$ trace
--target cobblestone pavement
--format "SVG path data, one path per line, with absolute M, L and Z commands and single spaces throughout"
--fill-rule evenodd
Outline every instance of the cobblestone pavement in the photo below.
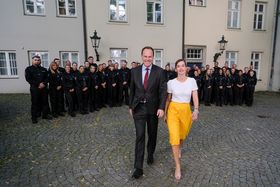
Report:
M 194 123 L 190 134 L 184 146 L 182 154 L 182 180 L 178 183 L 173 179 L 174 165 L 171 153 L 166 125 L 161 121 L 159 127 L 158 142 L 155 157 L 155 163 L 151 166 L 144 164 L 144 175 L 141 179 L 135 180 L 131 179 L 133 167 L 135 132 L 132 119 L 129 115 L 127 106 L 103 109 L 85 116 L 79 115 L 74 118 L 67 116 L 50 121 L 40 119 L 38 124 L 32 124 L 30 118 L 30 95 L 0 95 L 0 186 L 146 186 L 255 186 L 280 186 L 280 94 L 260 93 L 256 95 L 254 106 L 249 108 L 244 106 L 208 107 L 201 106 L 199 121 Z

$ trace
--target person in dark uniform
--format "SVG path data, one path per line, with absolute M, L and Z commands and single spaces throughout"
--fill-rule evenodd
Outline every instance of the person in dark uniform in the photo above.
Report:
M 115 100 L 115 105 L 117 106 L 121 106 L 119 99 L 119 93 L 120 89 L 119 91 L 120 84 L 119 86 L 120 82 L 120 76 L 119 72 L 120 72 L 119 68 L 119 64 L 120 63 L 116 62 L 114 64 L 114 69 L 113 71 L 115 76 L 116 84 L 115 88 L 116 92 L 114 100 Z
M 112 107 L 116 105 L 116 100 L 117 88 L 116 90 L 117 82 L 117 75 L 115 71 L 114 73 L 114 65 L 110 65 L 108 73 L 107 81 L 108 97 L 108 103 L 110 107 Z
M 106 98 L 107 100 L 106 92 L 107 82 L 107 78 L 103 68 L 103 64 L 99 64 L 98 67 L 97 75 L 98 75 L 100 81 L 100 85 L 98 91 L 99 95 L 100 105 L 98 106 L 99 108 L 106 107 Z
M 99 76 L 98 75 L 96 69 L 94 65 L 90 65 L 90 75 L 89 73 L 90 81 L 89 99 L 90 112 L 98 111 L 99 110 L 98 108 L 100 105 L 100 96 L 98 92 L 100 84 Z
M 62 83 L 66 99 L 68 103 L 68 113 L 71 117 L 75 117 L 76 116 L 74 110 L 74 98 L 76 94 L 75 87 L 75 78 L 73 74 L 72 72 L 71 74 L 71 66 L 67 65 L 65 67 L 65 71 L 62 76 Z
M 61 62 L 59 58 L 55 58 L 53 61 L 58 65 L 58 71 L 63 74 L 65 71 L 66 70 L 62 67 L 61 66 Z M 62 93 L 62 102 L 61 100 L 62 104 L 62 108 L 63 106 L 62 111 L 62 112 L 66 112 L 65 107 L 64 95 L 65 95 L 64 93 L 64 89 L 63 88 L 61 89 Z
M 218 76 L 217 74 L 215 78 L 216 88 L 216 106 L 222 106 L 223 101 L 224 97 L 225 82 L 226 82 L 224 74 L 223 76 L 223 71 L 220 67 L 218 74 Z
M 129 103 L 129 93 L 130 75 L 130 70 L 131 69 L 127 68 L 127 62 L 126 60 L 122 60 L 121 63 L 121 68 L 119 72 L 119 105 L 121 106 L 123 104 L 123 100 L 125 100 L 125 104 L 128 105 Z
M 235 91 L 236 89 L 235 98 L 236 96 L 235 101 L 238 103 L 236 104 L 242 105 L 243 103 L 244 90 L 245 86 L 247 83 L 247 77 L 245 76 L 244 75 L 242 70 L 239 70 L 237 79 L 235 83 Z
M 172 71 L 170 67 L 170 63 L 166 64 L 164 72 L 165 73 L 166 81 L 167 82 L 172 79 L 176 78 L 177 75 L 176 75 L 175 71 Z
M 76 83 L 76 90 L 78 98 L 79 108 L 79 112 L 82 114 L 88 114 L 89 112 L 88 113 L 89 89 L 89 74 L 85 72 L 85 70 L 84 66 L 81 65 L 79 68 L 79 72 L 77 76 Z
M 204 91 L 204 102 L 205 106 L 210 106 L 211 96 L 212 92 L 213 84 L 214 81 L 212 76 L 211 71 L 212 70 L 208 69 L 207 70 L 204 77 L 203 81 Z
M 239 70 L 235 68 L 237 67 L 236 64 L 233 64 L 231 70 L 231 74 L 233 86 L 232 85 L 233 99 L 233 103 L 234 105 L 238 104 L 238 100 L 237 102 L 236 97 L 237 99 L 236 95 L 238 91 L 237 90 L 236 83 L 238 78 L 238 74 Z
M 202 81 L 202 76 L 200 75 L 199 74 L 198 70 L 195 70 L 194 73 L 194 77 L 193 77 L 196 81 L 198 88 L 198 98 L 200 102 L 201 96 L 202 83 L 203 79 Z
M 50 64 L 49 71 L 49 92 L 51 105 L 52 115 L 55 119 L 56 118 L 59 116 L 64 116 L 63 111 L 63 106 L 62 99 L 64 96 L 63 97 L 62 78 L 62 71 L 61 73 L 58 69 L 58 65 L 54 61 Z
M 72 73 L 75 79 L 76 80 L 79 73 L 78 66 L 79 65 L 75 62 L 73 62 L 72 65 L 71 69 L 71 73 Z M 76 91 L 75 91 L 73 95 L 73 103 L 74 111 L 78 111 L 79 109 L 78 97 Z
M 252 106 L 254 97 L 255 87 L 257 83 L 257 80 L 254 70 L 249 70 L 249 74 L 247 78 L 247 89 L 246 93 L 247 93 L 246 101 L 246 105 L 248 106 Z
M 232 105 L 233 105 L 233 79 L 231 73 L 229 69 L 226 70 L 225 81 L 225 93 L 224 104 L 227 105 L 228 103 L 229 101 L 231 106 Z
M 89 62 L 90 66 L 93 65 L 97 71 L 98 66 L 95 62 L 93 56 L 89 56 L 87 60 Z
M 25 75 L 26 81 L 30 84 L 31 102 L 31 115 L 32 123 L 38 123 L 37 118 L 41 113 L 42 111 L 42 118 L 44 119 L 48 119 L 48 120 L 52 119 L 48 114 L 49 110 L 48 99 L 48 91 L 47 87 L 48 81 L 48 73 L 46 68 L 40 66 L 41 62 L 40 56 L 36 56 L 38 55 L 32 57 L 32 65 L 26 68 L 25 71 Z M 41 112 L 41 108 L 42 106 L 42 110 Z

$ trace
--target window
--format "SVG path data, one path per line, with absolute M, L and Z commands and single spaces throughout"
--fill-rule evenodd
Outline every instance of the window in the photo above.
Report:
M 24 0 L 24 9 L 26 10 L 24 10 L 26 15 L 45 15 L 45 0 Z
M 109 6 L 110 12 L 110 21 L 127 21 L 127 15 L 126 11 L 127 5 L 126 0 L 110 0 L 110 8 Z
M 11 77 L 16 76 L 18 75 L 16 59 L 16 54 L 15 52 L 5 51 L 0 51 L 0 77 Z
M 71 16 L 75 17 L 76 15 L 76 0 L 57 0 L 58 8 L 58 15 L 61 16 Z
M 254 30 L 264 30 L 265 28 L 265 23 L 264 25 L 265 17 L 265 12 L 266 4 L 264 3 L 256 3 L 255 6 L 254 21 L 253 26 Z
M 237 60 L 238 52 L 227 51 L 226 54 L 226 62 L 228 65 L 228 67 L 232 67 L 233 64 L 237 64 Z
M 147 0 L 147 22 L 150 23 L 163 23 L 163 5 L 162 0 Z
M 60 52 L 60 58 L 62 62 L 62 66 L 64 67 L 66 63 L 67 60 L 68 62 L 68 60 L 72 63 L 74 62 L 78 64 L 80 63 L 78 63 L 79 61 L 79 56 L 78 52 Z
M 229 0 L 228 5 L 228 14 L 227 27 L 230 28 L 240 28 L 240 4 L 241 4 L 240 0 Z
M 185 50 L 185 55 L 187 63 L 188 66 L 191 67 L 194 65 L 198 65 L 196 66 L 201 67 L 204 62 L 205 57 L 204 59 L 205 54 L 204 54 L 206 50 L 205 51 L 205 47 L 195 46 L 187 46 Z
M 119 63 L 120 65 L 120 61 L 123 60 L 127 60 L 127 49 L 125 48 L 120 49 L 112 48 L 110 50 L 110 54 L 112 62 L 115 63 Z
M 200 6 L 206 6 L 206 2 L 205 1 L 207 0 L 189 0 L 189 5 Z
M 162 67 L 163 63 L 163 50 L 161 49 L 155 49 L 154 52 L 155 53 L 154 56 L 154 62 L 153 63 L 158 66 L 161 67 Z
M 262 53 L 258 52 L 252 52 L 251 55 L 251 65 L 252 65 L 254 70 L 255 70 L 257 75 L 256 75 L 258 79 L 260 76 L 260 69 L 261 59 Z
M 49 67 L 49 63 L 50 65 L 49 60 L 49 55 L 47 51 L 29 51 L 29 56 L 30 64 L 33 64 L 31 63 L 32 61 L 32 57 L 36 55 L 40 56 L 41 58 L 41 66 L 42 66 L 48 69 Z

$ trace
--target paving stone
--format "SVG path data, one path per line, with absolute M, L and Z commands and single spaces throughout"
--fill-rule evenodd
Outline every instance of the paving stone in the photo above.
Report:
M 72 118 L 67 115 L 50 121 L 39 119 L 39 124 L 32 124 L 30 118 L 30 94 L 0 94 L 0 186 L 132 186 L 248 186 L 280 186 L 280 117 L 279 113 L 280 103 L 280 94 L 262 93 L 257 93 L 252 107 L 240 106 L 208 107 L 200 106 L 200 112 L 199 121 L 194 123 L 182 151 L 182 178 L 179 183 L 174 180 L 174 163 L 168 139 L 168 131 L 166 125 L 160 119 L 158 133 L 158 142 L 155 157 L 155 162 L 153 166 L 144 165 L 144 176 L 139 180 L 131 179 L 133 168 L 135 133 L 133 119 L 129 115 L 127 106 L 112 108 L 104 108 L 100 111 Z M 257 116 L 266 116 L 266 118 L 261 118 Z

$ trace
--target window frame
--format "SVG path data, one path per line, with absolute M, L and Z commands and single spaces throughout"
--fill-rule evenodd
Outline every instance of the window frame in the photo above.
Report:
M 231 57 L 234 52 L 235 54 L 234 62 L 236 62 L 234 64 L 238 65 L 238 61 L 239 53 L 238 51 L 226 51 L 225 58 L 225 62 L 229 65 L 227 66 L 231 68 L 232 67 L 232 63 L 231 63 L 233 60 L 233 58 Z M 227 54 L 230 54 L 230 57 L 228 58 L 227 59 Z
M 260 66 L 262 62 L 262 58 L 263 52 L 256 51 L 252 51 L 251 53 L 251 60 L 250 64 L 253 66 L 253 70 L 255 70 L 257 75 L 256 76 L 259 81 L 260 78 L 260 70 L 261 70 Z M 257 70 L 255 67 L 255 63 L 258 62 L 258 66 Z M 256 54 L 260 55 L 259 56 L 259 59 L 255 59 Z M 252 58 L 253 55 L 254 58 Z
M 153 64 L 154 64 L 160 67 L 163 67 L 164 61 L 163 57 L 164 59 L 164 50 L 162 49 L 157 49 L 159 48 L 155 49 L 154 50 L 154 55 Z M 160 55 L 160 59 L 157 58 L 156 55 L 157 51 L 158 52 L 162 53 Z M 160 64 L 159 66 L 156 62 L 157 60 L 160 60 Z
M 65 2 L 65 12 L 66 14 L 64 15 L 60 14 L 59 8 L 60 10 L 59 1 L 61 0 L 56 0 L 57 8 L 57 17 L 66 17 L 73 18 L 77 17 L 77 0 L 73 0 L 75 3 L 75 15 L 70 15 L 69 12 L 69 0 L 64 0 Z
M 65 64 L 66 60 L 64 63 L 62 56 L 65 52 L 65 55 L 67 52 L 68 56 L 68 58 L 67 61 L 68 59 L 71 63 L 72 64 L 73 62 L 72 57 L 73 59 L 73 54 L 76 53 L 77 53 L 77 62 L 75 62 L 79 65 L 78 66 L 80 65 L 79 60 L 79 52 L 77 51 L 59 51 L 59 54 L 61 62 L 60 66 L 63 67 L 65 67 Z
M 200 7 L 206 7 L 206 0 L 189 0 L 189 6 Z M 198 1 L 202 1 L 202 5 L 198 5 Z M 194 4 L 191 3 L 194 1 Z
M 115 63 L 117 62 L 119 64 L 119 68 L 121 64 L 120 65 L 121 60 L 126 60 L 127 62 L 128 56 L 128 48 L 117 48 L 113 47 L 115 48 L 109 48 L 110 56 L 110 58 L 114 64 Z M 127 51 L 126 52 L 125 58 L 121 57 L 122 56 L 118 57 L 113 57 L 112 54 L 112 50 L 121 50 L 119 51 L 123 50 Z
M 187 45 L 184 49 L 184 53 L 185 59 L 189 67 L 193 65 L 194 64 L 196 64 L 198 66 L 203 66 L 201 65 L 205 64 L 206 58 L 206 46 L 200 46 Z M 200 55 L 202 57 L 198 58 L 188 58 L 188 50 L 201 50 Z
M 38 13 L 36 10 L 36 14 L 35 11 L 36 9 L 37 11 L 37 6 L 35 6 L 35 3 L 33 7 L 34 7 L 34 13 L 28 13 L 27 9 L 27 5 L 26 1 L 28 0 L 23 0 L 24 15 L 33 16 L 46 16 L 46 8 L 45 4 L 46 6 L 46 1 L 44 0 L 42 0 L 44 5 L 44 9 L 43 13 Z M 37 0 L 33 0 L 35 1 Z
M 47 69 L 49 68 L 50 62 L 50 56 L 48 51 L 44 50 L 29 50 L 28 52 L 29 62 L 30 66 L 32 63 L 32 57 L 35 55 L 37 55 L 41 57 L 41 66 Z M 47 54 L 47 60 L 48 66 L 46 67 L 47 66 L 43 66 L 45 65 L 42 58 L 42 54 Z
M 163 25 L 164 23 L 164 0 L 146 0 L 146 23 L 148 24 L 152 24 Z M 156 22 L 156 4 L 161 4 L 161 22 Z M 153 21 L 148 21 L 148 3 L 153 3 L 153 10 L 152 15 L 153 13 Z
M 6 66 L 5 68 L 7 72 L 7 75 L 1 75 L 0 73 L 0 79 L 3 78 L 17 78 L 19 77 L 18 72 L 18 68 L 16 51 L 10 50 L 6 51 L 4 50 L 0 50 L 0 53 L 4 53 L 5 55 L 5 60 Z M 9 57 L 10 54 L 12 54 L 12 52 L 15 56 L 15 65 L 16 65 L 15 67 L 11 67 L 11 59 Z M 10 69 L 15 68 L 16 68 L 16 75 L 12 75 L 12 70 Z
M 128 6 L 128 2 L 127 0 L 123 0 L 125 1 L 125 10 L 124 8 L 125 12 L 125 20 L 120 20 L 119 17 L 120 19 L 119 12 L 119 0 L 116 0 L 117 7 L 116 14 L 118 15 L 116 20 L 111 19 L 111 10 L 110 8 L 111 4 L 111 0 L 108 0 L 109 8 L 109 14 L 108 12 L 109 16 L 109 22 L 125 23 L 128 23 L 128 9 L 127 11 Z
M 240 24 L 241 20 L 241 0 L 228 0 L 228 9 L 227 14 L 228 12 L 227 17 L 227 28 L 230 29 L 241 29 L 241 22 Z M 231 7 L 231 9 L 229 9 L 229 5 L 230 1 L 231 3 L 235 2 L 233 3 L 238 3 L 238 9 L 232 9 L 233 4 Z M 234 26 L 233 21 L 234 23 L 234 13 L 237 13 L 237 24 L 238 25 Z M 230 20 L 230 26 L 229 23 L 229 18 L 232 18 Z M 229 17 L 229 13 L 230 13 L 230 17 Z
M 253 25 L 253 30 L 256 31 L 264 31 L 266 30 L 266 26 L 265 22 L 267 9 L 267 3 L 265 2 L 255 2 L 254 7 Z M 258 27 L 258 21 L 257 21 L 260 15 L 262 15 L 262 28 L 258 29 L 260 28 L 255 28 Z M 263 12 L 259 12 L 259 5 L 263 5 Z M 256 13 L 255 7 L 258 6 L 258 10 Z M 256 19 L 255 21 L 255 17 L 256 15 Z

